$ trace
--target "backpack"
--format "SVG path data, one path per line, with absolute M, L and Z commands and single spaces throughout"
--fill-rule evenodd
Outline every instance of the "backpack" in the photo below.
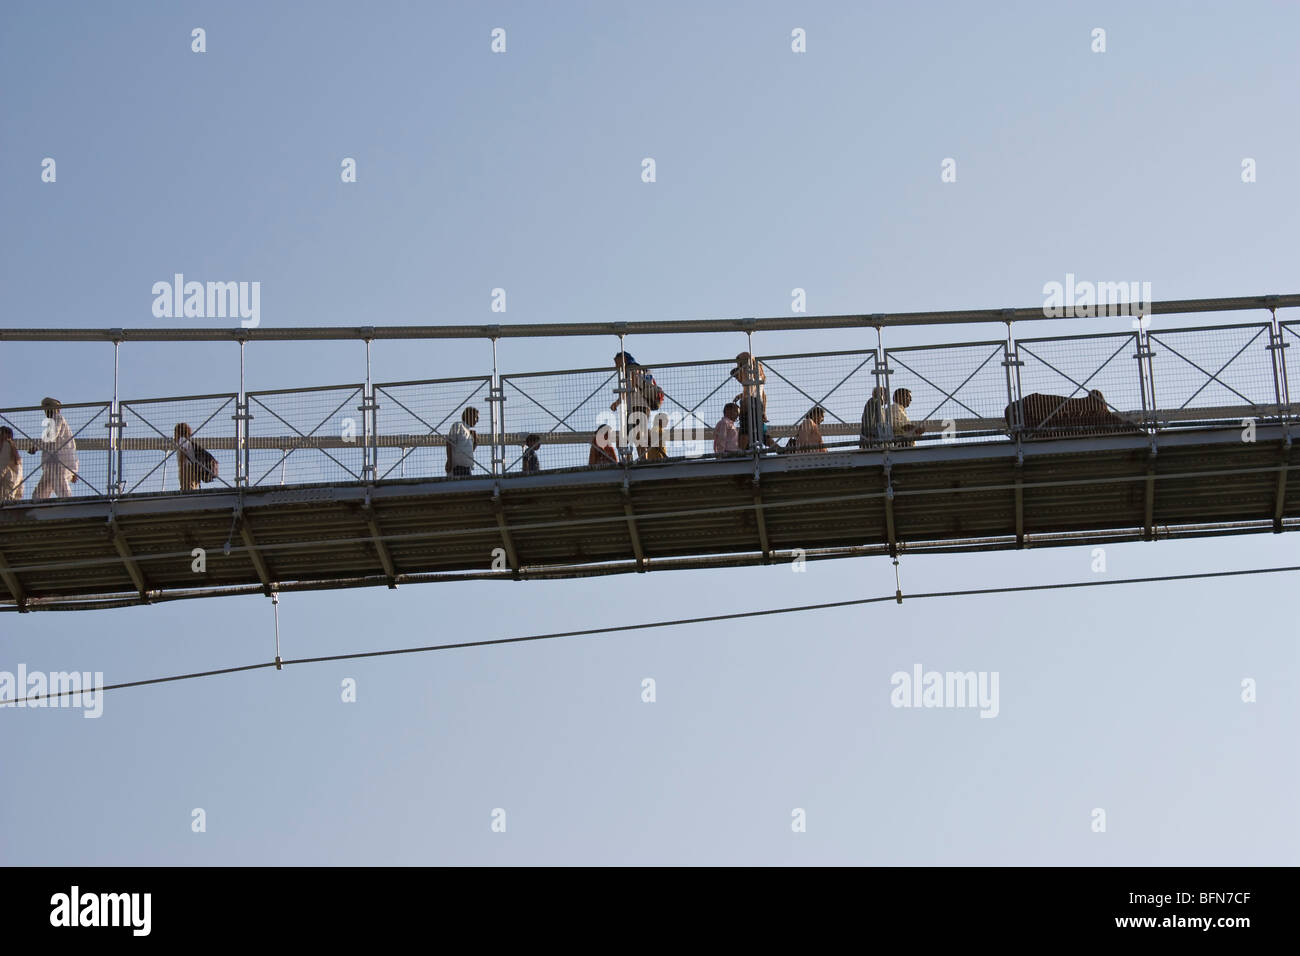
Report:
M 651 372 L 642 369 L 642 393 L 651 411 L 656 411 L 662 406 L 665 394 L 656 382 Z
M 216 479 L 219 473 L 219 464 L 216 458 L 205 449 L 195 444 L 193 448 L 193 457 L 198 473 L 198 477 L 201 482 L 210 483 Z

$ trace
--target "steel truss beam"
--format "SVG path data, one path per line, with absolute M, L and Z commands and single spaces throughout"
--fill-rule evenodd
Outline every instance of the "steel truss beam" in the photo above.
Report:
M 259 549 L 246 515 L 241 510 L 237 515 L 237 519 L 240 535 L 258 575 L 262 592 L 269 597 L 275 588 L 268 566 Z
M 1286 487 L 1289 469 L 1289 462 L 1292 443 L 1289 434 L 1279 448 L 1279 468 L 1273 517 L 1273 528 L 1276 533 L 1280 533 L 1283 529 L 1283 518 L 1286 496 Z
M 148 589 L 146 581 L 125 536 L 114 518 L 110 517 L 109 532 L 114 546 L 122 560 L 124 566 L 139 594 L 141 600 L 146 599 Z
M 5 584 L 19 610 L 26 610 L 26 594 L 16 574 L 11 571 L 8 563 L 3 554 L 0 552 L 0 578 Z
M 363 511 L 369 532 L 372 536 L 375 549 L 389 581 L 389 589 L 397 589 L 397 572 L 376 517 L 371 500 L 368 495 L 363 506 Z
M 520 563 L 513 542 L 505 515 L 503 502 L 500 492 L 500 486 L 498 482 L 493 487 L 492 501 L 493 509 L 510 570 L 517 576 L 520 568 Z
M 623 507 L 638 572 L 645 572 L 647 565 L 647 561 L 642 547 L 638 530 L 636 515 L 631 502 L 629 485 L 625 477 L 622 485 Z

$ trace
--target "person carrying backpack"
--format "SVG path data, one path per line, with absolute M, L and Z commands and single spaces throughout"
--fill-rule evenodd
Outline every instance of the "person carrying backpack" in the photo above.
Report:
M 196 458 L 191 426 L 186 423 L 177 423 L 174 427 L 174 441 L 177 447 L 176 453 L 179 487 L 182 492 L 197 491 L 200 483 L 199 465 Z
M 197 491 L 201 482 L 213 482 L 219 475 L 219 465 L 215 457 L 206 449 L 197 444 L 194 440 L 191 427 L 186 423 L 177 423 L 174 427 L 173 439 L 176 446 L 179 485 L 181 492 Z

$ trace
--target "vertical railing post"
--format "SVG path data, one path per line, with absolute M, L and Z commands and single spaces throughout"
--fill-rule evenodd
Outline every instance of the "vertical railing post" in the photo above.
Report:
M 238 341 L 239 347 L 239 388 L 235 413 L 232 417 L 235 423 L 235 485 L 238 490 L 247 486 L 249 479 L 249 446 L 248 423 L 251 417 L 248 412 L 248 405 L 245 387 L 245 339 L 241 337 Z
M 119 389 L 119 350 L 121 339 L 117 334 L 121 330 L 114 330 L 113 349 L 113 395 L 107 427 L 108 431 L 107 468 L 107 493 L 112 497 L 117 497 L 124 493 L 124 481 L 122 467 L 122 431 L 124 424 L 120 408 Z
M 630 449 L 626 444 L 627 436 L 628 406 L 631 392 L 628 365 L 625 348 L 625 334 L 621 330 L 618 334 L 619 344 L 619 353 L 622 358 L 622 363 L 618 366 L 619 372 L 618 404 L 619 412 L 619 421 L 617 445 L 619 449 L 619 455 L 625 465 L 629 464 L 628 460 Z
M 1287 380 L 1285 353 L 1288 344 L 1283 337 L 1283 332 L 1277 320 L 1275 308 L 1270 307 L 1270 343 L 1268 347 L 1271 353 L 1275 390 L 1277 418 L 1284 422 L 1290 418 L 1289 397 L 1289 384 Z
M 882 422 L 884 435 L 888 439 L 893 439 L 892 420 L 892 395 L 889 385 L 892 372 L 888 365 L 887 354 L 883 345 L 882 325 L 876 325 L 877 343 L 873 375 L 877 388 L 883 388 L 885 397 L 881 405 Z
M 505 470 L 504 394 L 499 375 L 497 348 L 497 335 L 491 336 L 492 356 L 492 375 L 489 388 L 489 404 L 492 439 L 491 451 L 492 459 L 492 474 L 496 476 L 503 475 Z
M 757 373 L 758 361 L 753 350 L 752 329 L 746 329 L 747 345 L 746 351 L 750 358 L 746 364 L 741 396 L 743 412 L 747 423 L 748 442 L 753 458 L 757 459 L 762 455 L 761 438 L 763 431 L 763 416 L 762 389 Z
M 1153 352 L 1150 346 L 1150 334 L 1143 316 L 1139 314 L 1136 321 L 1135 341 L 1137 348 L 1133 357 L 1137 359 L 1142 408 L 1142 421 L 1143 429 L 1153 436 L 1158 432 L 1157 404 L 1154 389 L 1153 367 L 1151 363 Z
M 1143 430 L 1153 430 L 1153 412 L 1149 412 L 1149 406 L 1147 394 L 1147 379 L 1144 369 L 1145 352 L 1143 346 L 1143 331 L 1141 327 L 1141 317 L 1139 316 L 1137 329 L 1135 333 L 1136 352 L 1133 357 L 1137 361 L 1142 415 L 1142 424 Z
M 1009 433 L 1014 437 L 1018 436 L 1024 425 L 1020 370 L 1024 363 L 1018 356 L 1017 346 L 1012 331 L 1012 320 L 1007 318 L 1007 334 L 1002 365 L 1004 366 L 1008 401 L 1008 409 L 1007 422 Z
M 1139 335 L 1142 345 L 1142 350 L 1144 354 L 1148 397 L 1151 417 L 1152 433 L 1156 433 L 1159 428 L 1159 406 L 1155 388 L 1154 369 L 1153 362 L 1154 352 L 1151 346 L 1151 334 L 1148 327 L 1142 326 L 1139 330 Z
M 375 400 L 372 380 L 371 347 L 372 340 L 368 335 L 364 339 L 366 363 L 366 373 L 362 401 L 358 409 L 362 414 L 363 436 L 363 466 L 362 479 L 367 483 L 373 483 L 377 472 L 378 455 L 377 434 L 377 404 Z M 365 332 L 374 331 L 366 328 Z

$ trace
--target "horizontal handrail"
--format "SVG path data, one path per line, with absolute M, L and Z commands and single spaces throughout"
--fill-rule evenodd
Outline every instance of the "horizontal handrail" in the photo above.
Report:
M 628 387 L 614 367 L 554 370 L 381 383 L 366 382 L 62 405 L 73 439 L 65 454 L 40 435 L 51 427 L 39 405 L 0 410 L 0 425 L 11 427 L 20 451 L 46 453 L 26 466 L 26 493 L 31 495 L 38 475 L 45 490 L 80 498 L 128 494 L 138 489 L 191 491 L 214 482 L 240 487 L 487 474 L 502 477 L 523 473 L 526 439 L 535 433 L 541 446 L 558 449 L 528 464 L 551 470 L 587 467 L 587 447 L 605 426 L 624 463 L 713 457 L 714 424 L 746 382 L 729 383 L 737 369 L 731 357 L 648 363 L 662 396 Z M 1146 328 L 1072 336 L 1013 338 L 773 355 L 755 351 L 766 369 L 764 423 L 747 422 L 744 400 L 738 425 L 752 445 L 784 446 L 816 404 L 826 411 L 819 430 L 827 449 L 932 446 L 949 442 L 1028 440 L 1138 432 L 1157 438 L 1162 431 L 1193 427 L 1244 427 L 1250 419 L 1293 423 L 1290 387 L 1300 373 L 1300 362 L 1287 363 L 1285 334 L 1296 330 L 1275 321 L 1150 330 Z M 469 406 L 479 409 L 473 450 L 441 454 Z M 173 438 L 184 421 L 194 446 L 208 453 L 184 452 Z M 873 413 L 870 399 L 882 388 L 885 397 Z M 863 436 L 862 418 L 877 415 Z
M 1232 421 L 1235 428 L 1242 419 L 1279 417 L 1288 411 L 1288 406 L 1266 404 L 1204 407 L 1157 411 L 1157 421 L 1165 422 Z M 362 442 L 333 436 L 314 436 L 283 435 L 249 437 L 245 443 L 254 450 L 333 449 L 359 449 Z M 928 431 L 940 432 L 945 422 L 951 422 L 955 432 L 998 431 L 1006 435 L 1009 429 L 1004 418 L 965 417 L 912 419 L 912 424 L 924 424 Z M 396 434 L 371 436 L 380 448 L 446 447 L 447 439 L 443 434 Z M 171 438 L 123 438 L 118 446 L 127 451 L 175 452 L 177 445 Z M 590 445 L 592 436 L 582 431 L 537 433 L 542 445 Z M 193 437 L 193 442 L 210 451 L 238 449 L 237 439 L 232 436 L 205 436 L 200 434 Z M 858 436 L 860 429 L 859 422 L 824 423 L 819 430 L 824 436 Z M 711 441 L 716 434 L 712 425 L 689 428 L 689 438 L 671 437 L 671 441 L 688 440 Z M 110 448 L 109 440 L 102 438 L 77 439 L 77 449 L 84 451 L 104 451 Z M 1134 425 L 1141 425 L 1152 413 L 1135 409 L 1114 411 L 1116 415 Z M 798 424 L 770 425 L 768 432 L 776 437 L 789 437 L 797 432 Z M 505 446 L 522 445 L 529 432 L 507 432 L 500 436 Z M 17 438 L 14 443 L 24 452 L 39 451 L 40 440 Z
M 109 328 L 96 329 L 0 328 L 0 341 L 89 341 L 112 342 L 217 341 L 318 341 L 341 340 L 365 341 L 435 339 L 488 339 L 575 336 L 601 336 L 770 331 L 843 328 L 868 328 L 1090 319 L 1098 316 L 1048 316 L 1043 305 L 1019 308 L 814 316 L 796 315 L 761 318 L 722 318 L 689 320 L 481 325 L 321 327 L 311 326 L 269 328 Z M 1168 300 L 1144 304 L 1142 315 L 1205 313 L 1300 307 L 1300 293 L 1233 297 Z

